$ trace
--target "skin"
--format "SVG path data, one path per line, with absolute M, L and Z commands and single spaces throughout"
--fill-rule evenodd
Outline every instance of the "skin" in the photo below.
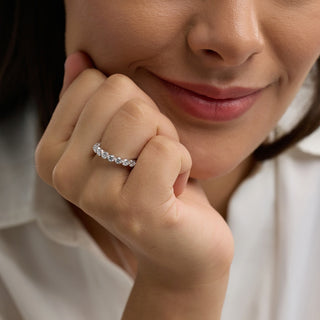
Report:
M 66 48 L 67 56 L 64 83 L 56 111 L 37 148 L 36 158 L 39 175 L 75 206 L 75 212 L 107 255 L 115 259 L 108 238 L 112 234 L 122 242 L 127 255 L 138 274 L 124 315 L 124 319 L 134 319 L 137 313 L 142 320 L 158 315 L 162 319 L 171 319 L 164 312 L 175 310 L 177 316 L 186 319 L 219 319 L 224 298 L 233 251 L 232 235 L 222 216 L 226 216 L 228 202 L 232 193 L 255 165 L 250 155 L 266 138 L 286 110 L 320 53 L 320 4 L 318 0 L 293 1 L 287 0 L 262 1 L 246 0 L 205 1 L 195 0 L 160 1 L 124 0 L 65 0 L 66 12 Z M 214 123 L 193 118 L 177 111 L 173 103 L 152 73 L 169 79 L 208 84 L 220 87 L 238 86 L 263 88 L 263 92 L 252 108 L 238 119 L 222 123 Z M 104 149 L 129 158 L 139 158 L 136 167 L 131 171 L 108 164 L 90 151 L 93 144 L 100 140 Z M 147 310 L 137 312 L 141 300 L 148 299 Z M 173 291 L 178 303 L 170 304 Z M 163 299 L 156 299 L 160 292 Z

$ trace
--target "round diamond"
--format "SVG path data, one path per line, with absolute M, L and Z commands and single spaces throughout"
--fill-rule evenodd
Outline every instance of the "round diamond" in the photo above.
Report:
M 118 164 L 122 164 L 122 160 L 121 157 L 117 157 L 115 160 L 115 163 Z
M 98 156 L 101 156 L 101 154 L 103 151 L 99 146 L 97 149 L 97 152 L 96 152 Z
M 115 157 L 116 158 L 114 155 L 110 155 L 110 153 L 107 158 L 109 162 L 111 162 L 115 161 Z
M 101 156 L 103 159 L 107 159 L 109 155 L 109 153 L 105 151 L 103 151 Z
M 123 167 L 124 166 L 128 166 L 130 163 L 131 162 L 127 159 L 124 159 L 122 162 Z
M 129 166 L 132 167 L 134 167 L 136 165 L 136 161 L 134 160 L 130 160 L 129 162 Z
M 93 146 L 93 150 L 96 154 L 97 152 L 97 151 L 100 145 L 101 144 L 97 143 Z

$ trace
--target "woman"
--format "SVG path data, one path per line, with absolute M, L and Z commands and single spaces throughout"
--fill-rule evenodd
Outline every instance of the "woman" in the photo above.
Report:
M 62 3 L 31 3 L 3 4 L 3 15 L 16 17 L 11 35 L 3 38 L 11 45 L 1 54 L 5 58 L 2 76 L 3 104 L 9 108 L 14 93 L 15 105 L 21 104 L 20 97 L 34 96 L 45 120 L 51 108 L 59 100 L 51 119 L 38 144 L 35 157 L 37 173 L 51 188 L 36 181 L 31 210 L 17 218 L 6 212 L 1 235 L 2 261 L 1 273 L 3 318 L 151 319 L 315 319 L 319 311 L 316 298 L 320 292 L 316 269 L 320 265 L 318 233 L 320 204 L 318 195 L 320 176 L 319 125 L 320 117 L 319 56 L 320 4 L 315 0 L 302 2 L 280 1 L 139 1 L 66 0 Z M 62 89 L 59 74 L 64 45 L 66 57 Z M 307 190 L 300 191 L 302 177 L 306 182 Z M 22 73 L 13 70 L 10 66 L 23 67 Z M 22 38 L 22 30 L 31 36 Z M 6 135 L 11 136 L 10 128 L 6 128 Z M 65 9 L 65 29 L 62 23 Z

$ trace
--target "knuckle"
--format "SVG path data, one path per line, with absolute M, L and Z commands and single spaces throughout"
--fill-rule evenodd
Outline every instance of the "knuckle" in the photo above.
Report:
M 179 143 L 179 148 L 180 146 L 181 153 L 183 156 L 185 163 L 187 167 L 191 168 L 192 164 L 192 158 L 190 153 L 187 148 L 183 145 Z
M 74 166 L 70 166 L 65 160 L 59 160 L 52 172 L 52 183 L 54 188 L 64 197 L 68 200 L 71 200 L 71 191 L 75 188 L 72 186 L 77 185 L 73 183 L 74 179 L 74 173 L 72 167 Z
M 139 124 L 144 123 L 147 119 L 147 115 L 148 115 L 146 103 L 140 99 L 138 98 L 134 98 L 136 99 L 132 99 L 126 103 L 125 104 L 119 111 L 121 115 L 122 116 L 127 120 L 135 122 Z
M 69 100 L 73 96 L 75 91 L 85 91 L 85 93 L 88 89 L 92 89 L 100 87 L 100 85 L 104 83 L 106 77 L 103 73 L 98 70 L 92 68 L 90 69 L 86 69 L 82 71 L 70 85 L 66 90 L 66 91 L 62 96 L 60 92 L 60 98 L 58 106 L 61 102 L 66 101 L 64 97 L 69 97 Z M 70 91 L 71 87 L 73 89 Z
M 149 143 L 146 147 L 150 148 L 153 153 L 164 156 L 168 156 L 172 155 L 175 151 L 177 146 L 175 142 L 172 140 L 164 136 L 158 135 L 150 139 Z
M 46 157 L 45 156 L 46 154 L 44 150 L 45 150 L 45 143 L 43 139 L 43 137 L 39 142 L 37 146 L 36 145 L 35 154 L 35 160 L 36 164 L 37 164 L 41 165 L 43 161 L 44 161 Z
M 50 184 L 52 183 L 51 174 L 51 169 L 48 165 L 50 159 L 43 142 L 41 142 L 37 145 L 34 156 L 35 158 L 35 165 L 36 171 L 40 178 L 47 183 Z
M 180 139 L 176 128 L 172 122 L 168 117 L 161 113 L 160 114 L 160 119 L 159 117 L 160 125 L 160 131 L 163 132 L 164 132 L 164 134 L 170 137 L 174 140 L 178 142 L 179 142 Z
M 35 159 L 35 163 L 37 172 L 40 176 L 40 178 L 42 174 L 43 164 L 45 161 L 45 153 L 43 151 L 43 144 L 40 142 L 37 146 L 35 150 L 35 155 L 34 153 Z
M 133 93 L 135 97 L 140 97 L 141 99 L 142 100 L 146 102 L 156 110 L 159 110 L 156 106 L 155 102 L 153 101 L 151 97 L 147 94 L 129 77 L 123 74 L 119 73 L 117 73 L 110 75 L 106 80 L 106 84 L 111 86 L 112 88 L 120 90 L 122 95 L 124 94 Z
M 53 185 L 56 190 L 60 191 L 64 188 L 66 177 L 67 173 L 68 175 L 68 171 L 61 163 L 61 161 L 59 161 L 57 165 L 54 168 L 52 174 L 52 179 Z
M 127 90 L 135 86 L 132 80 L 128 77 L 122 74 L 114 74 L 107 78 L 106 83 L 106 84 L 111 86 L 116 89 L 121 89 L 125 88 Z
M 105 80 L 105 75 L 102 74 L 99 70 L 92 68 L 88 68 L 81 72 L 81 73 L 79 76 L 79 80 L 82 81 L 89 81 L 91 82 L 96 81 L 100 83 L 100 82 Z

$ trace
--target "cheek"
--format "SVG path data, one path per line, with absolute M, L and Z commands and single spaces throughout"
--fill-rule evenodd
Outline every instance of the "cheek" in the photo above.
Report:
M 76 4 L 77 8 L 70 8 L 67 21 L 67 31 L 66 35 L 67 45 L 67 52 L 71 52 L 75 50 L 83 50 L 87 52 L 95 62 L 97 67 L 106 73 L 110 73 L 121 72 L 126 74 L 131 66 L 139 63 L 145 60 L 149 60 L 153 57 L 162 53 L 174 42 L 175 37 L 179 34 L 186 18 L 184 13 L 179 12 L 177 7 L 171 4 L 162 3 L 162 5 L 156 0 L 152 3 L 147 5 L 135 0 L 127 1 L 111 1 L 93 0 L 92 2 L 81 0 L 77 0 L 82 2 L 82 6 L 78 3 Z
M 299 8 L 293 8 L 287 5 L 283 8 L 279 6 L 278 14 L 274 15 L 274 9 L 272 16 L 267 14 L 263 21 L 264 29 L 266 33 L 265 37 L 273 53 L 273 57 L 281 67 L 286 75 L 283 81 L 288 82 L 296 88 L 300 86 L 312 66 L 320 55 L 320 5 L 317 0 L 309 0 L 309 3 L 303 5 Z M 265 12 L 268 12 L 266 7 Z
M 237 167 L 253 152 L 255 148 L 260 142 L 260 137 L 258 134 L 256 138 L 248 137 L 243 133 L 239 135 L 213 133 L 209 139 L 208 134 L 189 135 L 188 132 L 180 131 L 179 134 L 181 142 L 188 150 L 192 158 L 192 170 L 190 176 L 196 179 L 202 179 L 215 178 L 227 175 L 229 173 Z
M 280 78 L 279 85 L 276 89 L 275 94 L 275 107 L 269 109 L 273 112 L 269 112 L 270 123 L 276 124 L 288 107 L 296 95 L 312 67 L 320 55 L 320 3 L 316 0 L 310 0 L 308 4 L 302 5 L 301 8 L 288 9 L 288 5 L 285 9 L 280 7 L 276 15 L 274 10 L 272 11 L 273 15 L 265 7 L 265 20 L 262 20 L 265 32 L 265 38 L 268 43 L 267 48 L 270 48 L 270 55 L 279 69 Z

